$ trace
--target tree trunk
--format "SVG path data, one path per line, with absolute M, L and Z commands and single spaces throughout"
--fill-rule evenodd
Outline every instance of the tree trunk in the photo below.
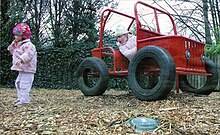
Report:
M 218 0 L 216 0 L 215 5 L 216 3 L 216 7 L 217 17 L 216 19 L 218 28 L 217 31 L 217 42 L 220 42 L 220 13 L 219 4 Z
M 208 17 L 208 1 L 207 0 L 203 0 L 203 11 L 204 19 L 205 31 L 205 35 L 206 39 L 205 37 L 206 43 L 207 44 L 212 44 L 212 40 L 211 37 L 209 24 Z
M 218 17 L 218 27 L 220 24 L 220 13 L 219 4 L 218 0 L 216 0 L 216 6 Z
M 215 3 L 214 0 L 209 0 L 210 8 L 211 8 L 211 12 L 213 24 L 213 30 L 215 31 L 213 31 L 215 39 L 215 41 L 216 43 L 219 37 L 219 30 L 218 21 L 217 12 L 217 8 Z

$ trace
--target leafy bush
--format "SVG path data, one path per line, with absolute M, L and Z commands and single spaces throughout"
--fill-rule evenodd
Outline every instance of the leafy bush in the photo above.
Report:
M 207 45 L 206 44 L 205 49 L 206 55 L 215 55 L 220 54 L 220 42 L 216 45 L 211 45 L 213 46 Z
M 215 55 L 220 54 L 220 38 L 216 40 L 218 42 L 216 44 L 210 45 L 205 45 L 205 49 L 206 55 Z

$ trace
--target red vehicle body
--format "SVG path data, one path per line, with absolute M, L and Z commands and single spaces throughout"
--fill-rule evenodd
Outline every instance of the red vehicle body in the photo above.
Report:
M 92 55 L 93 57 L 88 60 L 83 61 L 79 67 L 79 84 L 84 95 L 100 95 L 104 93 L 106 86 L 100 86 L 99 90 L 94 90 L 93 87 L 97 87 L 99 85 L 101 77 L 101 83 L 107 83 L 107 79 L 102 81 L 103 76 L 118 77 L 127 77 L 132 91 L 137 98 L 141 100 L 156 100 L 165 98 L 173 87 L 175 80 L 176 82 L 176 89 L 179 90 L 179 86 L 183 91 L 201 94 L 210 94 L 217 84 L 217 80 L 218 78 L 216 65 L 209 59 L 204 56 L 204 43 L 202 43 L 186 37 L 177 35 L 176 26 L 173 19 L 170 14 L 140 1 L 138 1 L 134 6 L 134 17 L 111 9 L 104 10 L 101 15 L 100 26 L 100 40 L 97 48 L 92 50 Z M 103 46 L 103 35 L 106 23 L 111 14 L 118 14 L 125 17 L 130 18 L 131 22 L 127 29 L 129 30 L 134 22 L 136 23 L 137 55 L 129 63 L 119 50 L 116 50 L 109 46 Z M 149 30 L 142 27 L 138 13 L 137 6 L 141 5 L 149 8 L 153 10 L 156 26 L 156 30 L 154 31 Z M 86 68 L 87 67 L 86 61 L 92 64 L 91 59 L 94 58 L 103 59 L 103 57 L 113 57 L 112 67 L 107 67 L 107 73 L 103 73 L 99 72 L 99 69 L 92 67 Z M 172 24 L 173 34 L 171 35 L 165 35 L 161 33 L 160 25 L 161 25 L 158 19 L 158 14 L 165 14 L 170 20 Z M 206 76 L 206 83 L 200 88 L 196 88 L 192 87 L 187 79 L 188 75 Z M 86 85 L 91 76 L 99 78 L 96 84 L 92 86 Z M 145 86 L 145 81 L 148 81 L 148 85 L 150 84 L 153 86 Z M 94 74 L 99 74 L 98 77 Z M 101 65 L 104 65 L 103 61 Z M 85 69 L 91 69 L 89 71 Z

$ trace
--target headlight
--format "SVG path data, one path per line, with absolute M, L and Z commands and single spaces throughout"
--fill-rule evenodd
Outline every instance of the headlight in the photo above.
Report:
M 190 59 L 190 55 L 191 55 L 189 50 L 186 50 L 185 54 L 186 52 L 186 59 L 189 60 Z
M 201 54 L 201 60 L 204 64 L 205 60 L 205 55 L 203 54 Z

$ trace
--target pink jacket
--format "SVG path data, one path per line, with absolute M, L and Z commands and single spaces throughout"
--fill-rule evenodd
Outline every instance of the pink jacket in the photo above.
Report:
M 130 60 L 129 61 L 131 60 L 137 51 L 136 40 L 136 36 L 128 35 L 128 41 L 124 44 L 119 43 L 119 41 L 117 44 L 121 53 L 126 57 Z
M 21 41 L 17 43 L 13 42 L 12 43 L 12 44 L 8 46 L 7 50 L 9 50 L 12 55 L 13 60 L 12 63 L 13 64 L 11 68 L 11 70 L 15 70 L 21 72 L 34 73 L 36 72 L 37 60 L 37 54 L 35 46 L 31 43 L 30 39 L 26 39 L 26 40 Z

